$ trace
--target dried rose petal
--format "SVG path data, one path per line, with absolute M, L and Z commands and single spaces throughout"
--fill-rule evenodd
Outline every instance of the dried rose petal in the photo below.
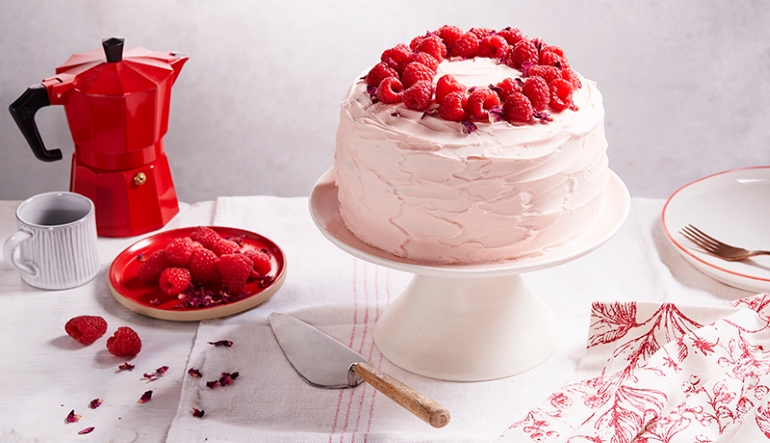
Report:
M 150 301 L 150 303 L 152 306 L 156 306 L 160 305 L 160 300 L 157 298 L 154 299 Z
M 462 132 L 465 134 L 470 134 L 476 131 L 477 130 L 477 126 L 472 122 L 466 121 L 462 121 Z
M 162 377 L 168 370 L 170 368 L 167 366 L 163 366 L 157 369 L 156 368 L 156 373 L 160 376 Z
M 199 370 L 191 368 L 188 372 L 189 375 L 196 378 L 201 378 L 202 376 L 201 372 Z
M 500 106 L 496 106 L 489 110 L 489 117 L 490 123 L 499 122 L 503 120 L 504 118 L 504 109 Z
M 90 426 L 79 431 L 78 434 L 78 435 L 82 435 L 91 433 L 95 428 L 96 427 Z
M 147 258 L 143 253 L 139 253 L 136 258 L 137 258 L 137 261 L 142 262 L 146 261 L 147 259 Z
M 135 367 L 136 366 L 128 363 L 129 362 L 125 362 L 119 366 L 118 367 L 119 370 L 128 370 L 130 371 L 134 369 Z
M 65 423 L 73 423 L 77 422 L 82 418 L 80 414 L 76 414 L 74 410 L 74 409 L 70 411 L 65 420 Z
M 138 403 L 142 404 L 151 401 L 152 393 L 154 392 L 151 390 L 149 390 L 145 392 L 144 393 L 138 401 Z
M 220 384 L 219 380 L 215 380 L 211 381 L 208 381 L 206 384 L 207 387 L 211 389 L 215 389 L 216 387 L 220 386 Z
M 194 417 L 201 418 L 204 416 L 205 412 L 204 410 L 201 410 L 193 407 L 192 410 L 192 414 Z
M 544 111 L 542 112 L 534 112 L 533 115 L 534 118 L 541 120 L 541 122 L 550 122 L 554 121 L 550 114 Z
M 159 377 L 155 374 L 144 373 L 142 378 L 148 380 L 148 382 L 151 382 L 157 380 Z
M 238 378 L 239 374 L 240 373 L 236 371 L 236 372 L 229 373 L 223 372 L 222 375 L 226 375 L 230 376 L 233 380 L 237 378 Z
M 219 340 L 221 341 L 213 342 L 209 342 L 207 343 L 218 347 L 219 346 L 231 347 L 233 344 L 233 342 L 229 340 Z
M 96 398 L 89 403 L 89 408 L 91 409 L 95 409 L 100 406 L 103 402 L 103 400 L 99 398 Z
M 226 374 L 219 378 L 219 384 L 222 386 L 226 386 L 232 384 L 233 382 L 232 378 L 228 375 Z

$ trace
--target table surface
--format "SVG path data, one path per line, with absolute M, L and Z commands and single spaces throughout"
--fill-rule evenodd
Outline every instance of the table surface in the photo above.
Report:
M 102 441 L 105 435 L 117 442 L 164 442 L 179 405 L 185 369 L 198 326 L 198 322 L 169 322 L 146 317 L 127 310 L 115 300 L 110 291 L 107 276 L 109 265 L 116 255 L 139 238 L 99 238 L 99 250 L 102 267 L 98 276 L 86 285 L 65 291 L 42 291 L 24 284 L 15 268 L 0 258 L 0 348 L 4 354 L 0 369 L 0 442 L 69 441 Z M 717 304 L 752 294 L 719 284 L 688 266 L 668 244 L 659 227 L 659 216 L 664 200 L 635 199 L 629 219 L 621 230 L 623 239 L 614 238 L 597 251 L 569 265 L 526 275 L 529 285 L 543 294 L 557 315 L 579 328 L 587 325 L 591 299 L 601 298 Z M 527 385 L 526 392 L 540 392 L 531 398 L 519 398 L 513 412 L 522 413 L 539 404 L 573 372 L 584 351 L 584 337 L 562 337 L 570 341 L 543 367 L 513 378 Z M 125 360 L 110 355 L 105 346 L 106 338 L 118 327 L 124 325 L 134 328 L 144 340 L 145 349 L 130 362 L 137 367 L 132 371 L 119 371 L 118 366 Z M 63 324 L 77 315 L 101 315 L 108 323 L 108 335 L 89 346 L 82 346 L 66 335 Z M 182 203 L 180 213 L 163 229 L 212 224 L 217 202 L 202 202 L 190 205 Z M 14 212 L 20 201 L 0 201 L 0 239 L 7 239 L 16 229 Z M 569 293 L 555 294 L 546 291 L 559 278 L 567 279 L 571 285 L 592 289 L 576 291 L 572 301 Z M 627 242 L 649 242 L 650 250 L 658 252 L 642 256 L 628 256 Z M 563 380 L 543 379 L 537 372 L 562 364 Z M 164 377 L 154 381 L 143 379 L 143 373 L 151 373 L 161 366 L 170 367 Z M 153 390 L 152 402 L 141 404 L 136 402 L 146 390 Z M 71 409 L 82 416 L 78 423 L 64 423 Z M 98 409 L 89 409 L 89 402 L 97 397 L 104 401 Z M 90 436 L 79 436 L 77 431 L 92 426 L 96 429 Z M 654 273 L 646 273 L 651 266 L 657 269 Z

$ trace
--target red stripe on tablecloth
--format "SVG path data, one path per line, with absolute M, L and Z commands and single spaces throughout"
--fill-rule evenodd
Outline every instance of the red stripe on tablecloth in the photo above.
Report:
M 364 436 L 364 443 L 368 443 L 368 436 L 371 431 L 372 424 L 375 407 L 375 403 L 377 391 L 372 389 L 371 401 L 369 411 L 369 416 L 368 418 L 366 432 Z M 380 313 L 379 304 L 379 285 L 377 267 L 375 269 L 375 293 L 376 307 L 375 322 L 379 317 Z M 390 296 L 389 279 L 390 281 L 389 269 L 386 269 L 385 278 L 386 307 L 390 302 Z M 383 362 L 383 354 L 378 351 L 378 359 L 377 368 L 381 370 Z M 373 345 L 370 354 L 370 360 L 372 357 L 372 353 L 374 349 Z

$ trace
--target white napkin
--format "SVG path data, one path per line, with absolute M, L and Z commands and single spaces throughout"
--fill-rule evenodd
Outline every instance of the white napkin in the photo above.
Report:
M 552 307 L 559 321 L 561 346 L 553 357 L 533 370 L 505 379 L 471 383 L 450 382 L 431 379 L 403 371 L 382 357 L 374 345 L 371 332 L 377 317 L 392 299 L 398 296 L 411 279 L 411 275 L 377 266 L 355 258 L 333 246 L 317 229 L 310 218 L 306 198 L 230 197 L 218 199 L 214 224 L 250 230 L 269 237 L 285 250 L 288 260 L 288 277 L 282 289 L 260 307 L 233 317 L 201 322 L 187 368 L 201 371 L 202 378 L 185 377 L 179 409 L 168 435 L 168 442 L 279 442 L 300 441 L 329 443 L 362 442 L 492 442 L 527 416 L 527 412 L 549 399 L 549 395 L 572 378 L 583 355 L 593 300 L 673 302 L 715 306 L 750 295 L 716 282 L 694 270 L 670 248 L 659 229 L 659 216 L 663 201 L 634 199 L 630 219 L 612 240 L 590 255 L 552 269 L 525 274 L 525 282 Z M 318 327 L 367 357 L 374 365 L 443 404 L 452 412 L 452 420 L 445 428 L 433 429 L 366 384 L 347 390 L 327 390 L 310 387 L 293 370 L 277 344 L 268 323 L 267 316 L 276 311 L 289 313 Z M 209 389 L 205 382 L 217 379 L 222 372 L 240 372 L 233 385 Z M 216 347 L 207 343 L 232 339 L 232 348 Z M 205 411 L 204 418 L 193 417 L 192 407 Z M 583 367 L 601 371 L 601 363 Z

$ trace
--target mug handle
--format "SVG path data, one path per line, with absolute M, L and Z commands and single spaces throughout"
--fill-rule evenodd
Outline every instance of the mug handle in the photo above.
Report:
M 34 265 L 30 266 L 17 262 L 15 258 L 15 251 L 22 242 L 27 240 L 32 237 L 32 233 L 20 230 L 7 239 L 4 245 L 3 254 L 6 262 L 11 264 L 21 271 L 33 275 L 37 274 L 37 271 Z

